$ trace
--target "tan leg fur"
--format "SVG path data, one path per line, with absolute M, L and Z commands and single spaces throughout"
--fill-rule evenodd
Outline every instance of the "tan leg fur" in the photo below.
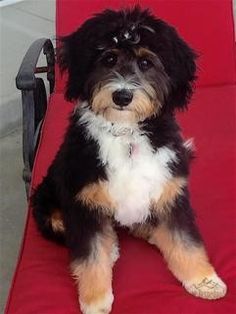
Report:
M 203 246 L 192 243 L 190 239 L 186 238 L 185 234 L 171 233 L 164 224 L 154 229 L 150 235 L 149 240 L 150 243 L 156 245 L 161 251 L 167 263 L 169 268 L 178 280 L 180 280 L 188 292 L 198 297 L 209 299 L 217 299 L 223 297 L 226 293 L 227 287 L 217 275 L 213 267 L 209 262 L 207 255 Z
M 116 236 L 111 227 L 107 227 L 106 233 L 98 236 L 91 253 L 89 259 L 82 262 L 78 261 L 74 261 L 71 266 L 72 271 L 72 275 L 75 279 L 78 285 L 79 300 L 83 314 L 103 314 L 110 313 L 113 301 L 112 286 L 112 267 L 115 261 L 118 257 L 117 240 Z

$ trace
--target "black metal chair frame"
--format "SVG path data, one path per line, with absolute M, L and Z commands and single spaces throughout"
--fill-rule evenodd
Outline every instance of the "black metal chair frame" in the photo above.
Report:
M 23 160 L 24 164 L 23 175 L 23 179 L 25 182 L 27 198 L 29 195 L 29 191 L 35 155 L 38 145 L 40 132 L 47 108 L 48 103 L 46 90 L 43 78 L 35 76 L 39 73 L 47 73 L 47 79 L 49 83 L 49 90 L 50 94 L 53 93 L 55 84 L 55 53 L 53 45 L 50 39 L 45 38 L 41 38 L 32 43 L 25 55 L 22 62 L 16 78 L 16 85 L 19 90 L 21 90 L 23 115 L 22 119 L 23 127 Z M 39 57 L 42 51 L 46 57 L 47 66 L 37 67 Z

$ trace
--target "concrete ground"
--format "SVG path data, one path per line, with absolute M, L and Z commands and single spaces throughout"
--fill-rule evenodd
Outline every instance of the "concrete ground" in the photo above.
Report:
M 16 263 L 25 223 L 27 204 L 24 184 L 22 178 L 23 161 L 22 160 L 22 132 L 20 128 L 5 137 L 0 139 L 0 178 L 1 176 L 0 184 L 0 201 L 1 205 L 0 210 L 0 255 L 1 259 L 0 266 L 1 287 L 0 298 L 0 313 L 2 313 Z

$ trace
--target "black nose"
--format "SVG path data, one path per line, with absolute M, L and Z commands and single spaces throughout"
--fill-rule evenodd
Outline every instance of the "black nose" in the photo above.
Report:
M 133 97 L 133 93 L 130 90 L 125 89 L 114 91 L 112 95 L 114 103 L 119 106 L 124 107 L 122 106 L 126 106 L 131 102 Z

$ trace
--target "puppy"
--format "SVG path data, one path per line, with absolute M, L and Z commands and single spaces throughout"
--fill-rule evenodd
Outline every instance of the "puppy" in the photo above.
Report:
M 66 100 L 80 102 L 71 117 L 64 141 L 58 152 L 43 181 L 37 188 L 32 197 L 33 213 L 40 231 L 45 237 L 65 243 L 70 250 L 72 259 L 71 266 L 72 274 L 78 284 L 79 299 L 82 312 L 86 314 L 109 313 L 113 304 L 112 281 L 112 267 L 118 256 L 118 241 L 114 225 L 125 226 L 135 235 L 143 238 L 160 249 L 171 271 L 189 293 L 201 298 L 214 299 L 223 297 L 226 292 L 226 286 L 218 276 L 209 261 L 195 221 L 189 199 L 188 186 L 189 165 L 192 155 L 190 142 L 183 142 L 175 117 L 175 110 L 186 108 L 190 98 L 195 77 L 195 53 L 178 35 L 174 29 L 165 22 L 156 18 L 149 11 L 136 8 L 119 11 L 107 10 L 89 19 L 75 32 L 68 36 L 62 38 L 58 58 L 61 70 L 69 72 L 65 93 Z

